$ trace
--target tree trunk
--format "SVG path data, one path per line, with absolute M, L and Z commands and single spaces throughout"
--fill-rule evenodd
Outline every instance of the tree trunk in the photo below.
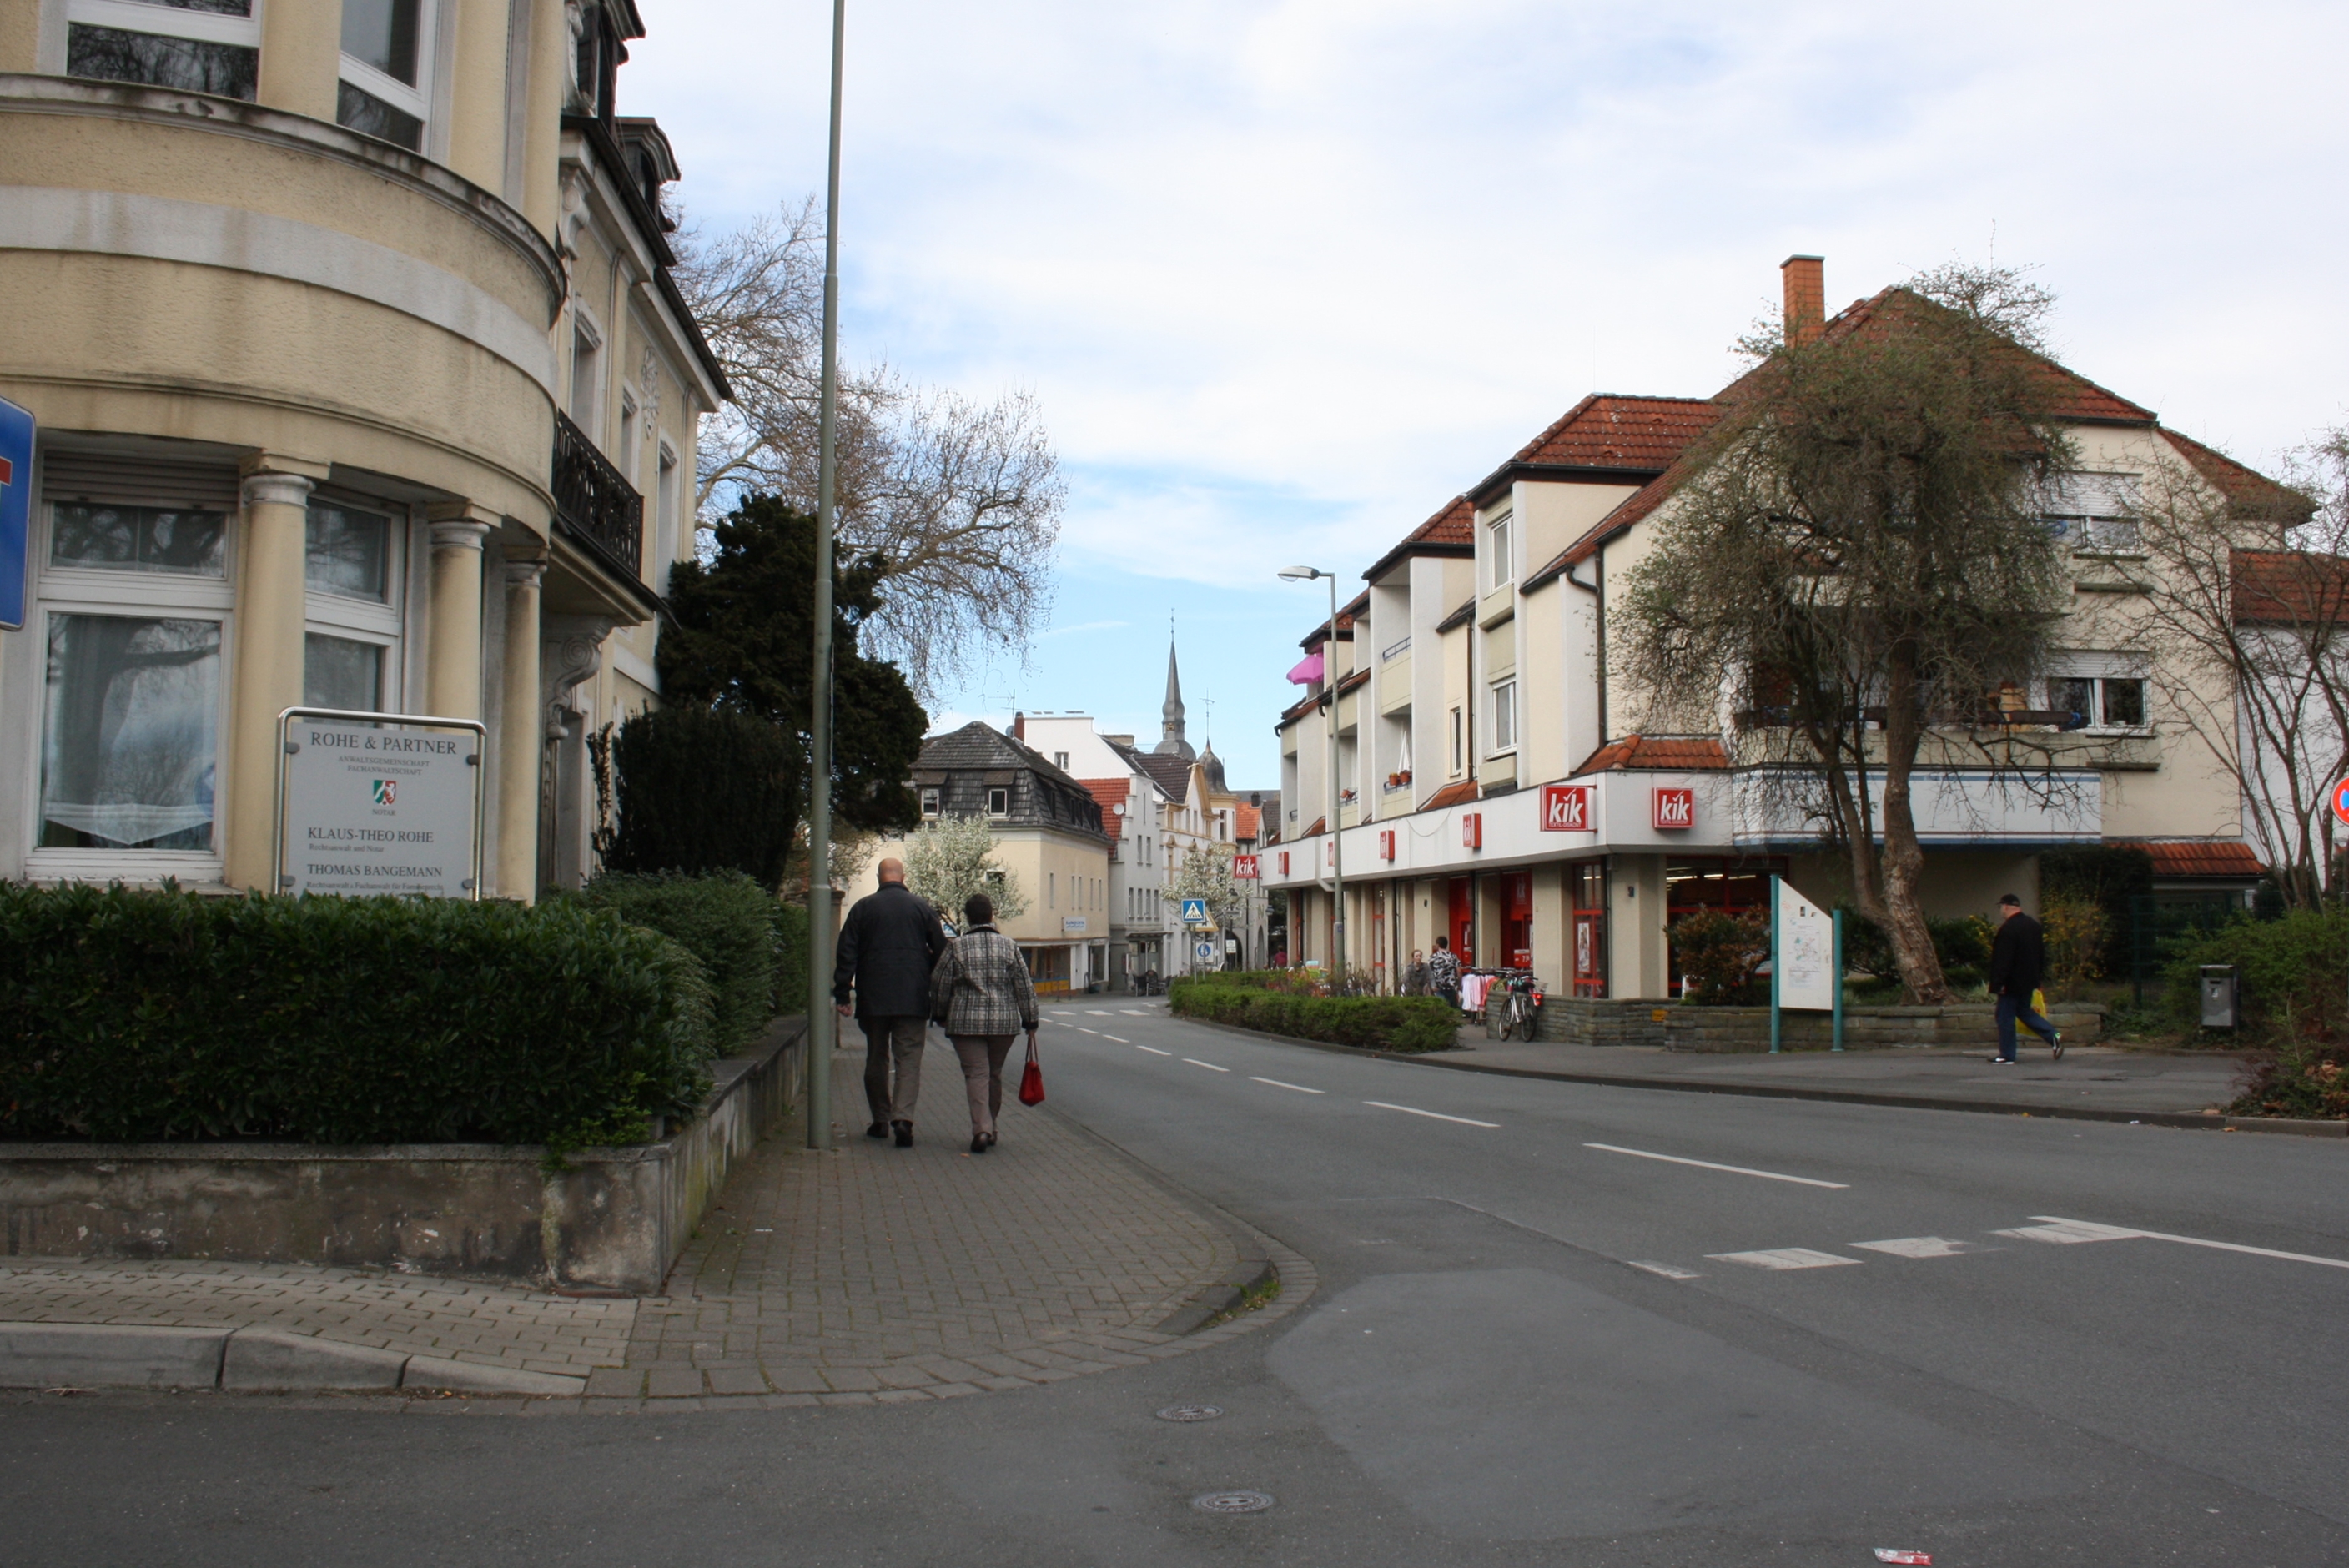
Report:
M 1887 696 L 1885 780 L 1882 803 L 1884 843 L 1880 862 L 1884 912 L 1881 921 L 1894 954 L 1904 988 L 1904 1000 L 1910 1005 L 1938 1005 L 1955 1000 L 1941 970 L 1917 893 L 1924 859 L 1914 825 L 1909 785 L 1924 729 L 1913 658 L 1905 649 L 1893 655 Z

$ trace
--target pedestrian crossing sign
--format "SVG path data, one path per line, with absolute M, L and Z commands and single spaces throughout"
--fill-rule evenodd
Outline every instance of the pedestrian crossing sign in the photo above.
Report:
M 1203 898 L 1185 898 L 1181 901 L 1181 920 L 1187 925 L 1198 925 L 1206 923 L 1208 920 L 1206 901 Z

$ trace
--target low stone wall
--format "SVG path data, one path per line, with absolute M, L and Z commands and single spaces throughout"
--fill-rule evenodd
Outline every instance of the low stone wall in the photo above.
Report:
M 1847 1050 L 1943 1046 L 1990 1047 L 1996 1039 L 1994 1005 L 1982 1003 L 1930 1006 L 1846 1008 L 1845 1044 Z M 1766 1052 L 1769 1047 L 1769 1008 L 1672 1006 L 1661 1026 L 1665 1047 L 1676 1051 Z M 1832 1016 L 1825 1012 L 1788 1012 L 1781 1013 L 1781 1044 L 1787 1049 L 1827 1049 L 1833 1043 Z M 2096 1004 L 2052 1005 L 2050 1017 L 2070 1044 L 2090 1044 L 2101 1037 L 2104 1007 Z
M 1665 1046 L 1665 1016 L 1673 1009 L 1671 1005 L 1650 1001 L 1598 999 L 1547 995 L 1536 1021 L 1537 1040 L 1553 1043 L 1599 1046 Z
M 779 1019 L 752 1056 L 715 1063 L 713 1092 L 698 1117 L 649 1144 L 575 1151 L 559 1174 L 543 1171 L 544 1150 L 537 1146 L 0 1143 L 0 1256 L 174 1258 L 386 1267 L 401 1272 L 486 1277 L 567 1290 L 641 1294 L 656 1290 L 735 1163 L 782 1119 L 804 1075 L 804 1024 Z

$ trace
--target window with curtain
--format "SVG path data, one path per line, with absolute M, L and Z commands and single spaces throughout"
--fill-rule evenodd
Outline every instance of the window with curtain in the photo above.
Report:
M 54 613 L 48 615 L 45 721 L 42 745 L 40 848 L 210 851 L 213 848 L 222 627 L 217 619 Z

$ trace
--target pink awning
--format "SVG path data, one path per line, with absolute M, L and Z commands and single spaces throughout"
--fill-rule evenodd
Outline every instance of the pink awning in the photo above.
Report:
M 1306 686 L 1319 682 L 1324 676 L 1324 660 L 1321 652 L 1316 651 L 1308 656 L 1288 672 L 1286 678 L 1289 683 Z

